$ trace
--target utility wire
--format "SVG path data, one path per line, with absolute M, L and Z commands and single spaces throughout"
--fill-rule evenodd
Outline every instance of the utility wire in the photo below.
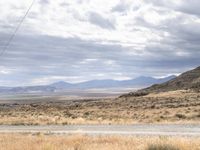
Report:
M 6 52 L 9 46 L 16 35 L 17 32 L 20 28 L 23 22 L 30 11 L 36 0 L 33 0 L 27 10 L 25 14 L 22 18 L 19 23 L 15 29 L 13 33 L 10 37 L 6 43 L 3 47 L 0 53 L 0 57 Z

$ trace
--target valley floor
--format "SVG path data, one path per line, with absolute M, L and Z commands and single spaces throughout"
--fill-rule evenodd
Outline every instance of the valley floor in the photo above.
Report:
M 62 125 L 75 124 L 123 124 L 146 123 L 199 123 L 200 119 L 200 93 L 196 93 L 187 91 L 175 91 L 171 92 L 156 94 L 150 94 L 146 96 L 136 97 L 129 97 L 104 99 L 74 100 L 64 100 L 60 101 L 56 100 L 46 101 L 36 102 L 32 101 L 31 103 L 20 103 L 16 100 L 15 102 L 9 103 L 0 103 L 0 124 L 25 125 L 39 125 L 58 124 Z

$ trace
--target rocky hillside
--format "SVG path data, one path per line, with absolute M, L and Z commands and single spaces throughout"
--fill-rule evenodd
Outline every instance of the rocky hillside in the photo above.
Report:
M 139 90 L 135 92 L 132 92 L 128 94 L 122 95 L 123 96 L 138 96 L 147 95 L 149 93 L 153 93 L 164 92 L 178 90 L 187 90 L 189 89 L 200 92 L 200 66 L 192 70 L 186 72 L 173 79 L 161 84 L 155 84 L 147 88 Z

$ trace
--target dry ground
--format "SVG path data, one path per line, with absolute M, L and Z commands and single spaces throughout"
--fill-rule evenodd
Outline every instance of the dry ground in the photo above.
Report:
M 195 93 L 187 91 L 175 91 L 171 92 L 156 94 L 151 94 L 146 96 L 140 97 L 131 97 L 111 99 L 91 100 L 76 100 L 70 101 L 68 100 L 48 102 L 46 101 L 42 102 L 35 102 L 24 104 L 13 103 L 7 104 L 0 104 L 0 124 L 26 125 L 49 124 L 116 124 L 144 123 L 199 123 L 200 119 L 200 93 Z
M 10 134 L 0 134 L 0 149 L 3 150 L 200 150 L 200 138 L 178 137 L 180 138 L 174 137 L 140 137 L 106 136 L 92 137 L 80 135 L 70 135 L 66 136 L 56 135 L 58 136 L 52 135 L 40 135 L 42 134 L 34 135 L 30 135 Z

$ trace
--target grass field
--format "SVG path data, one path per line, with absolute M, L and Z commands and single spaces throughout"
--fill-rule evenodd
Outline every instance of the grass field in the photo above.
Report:
M 151 150 L 200 150 L 200 138 L 174 137 L 135 137 L 113 136 L 98 136 L 96 137 L 80 135 L 70 135 L 66 136 L 58 135 L 46 135 L 38 134 L 34 135 L 24 134 L 25 135 L 19 134 L 0 134 L 0 146 L 1 150 L 95 150 Z

